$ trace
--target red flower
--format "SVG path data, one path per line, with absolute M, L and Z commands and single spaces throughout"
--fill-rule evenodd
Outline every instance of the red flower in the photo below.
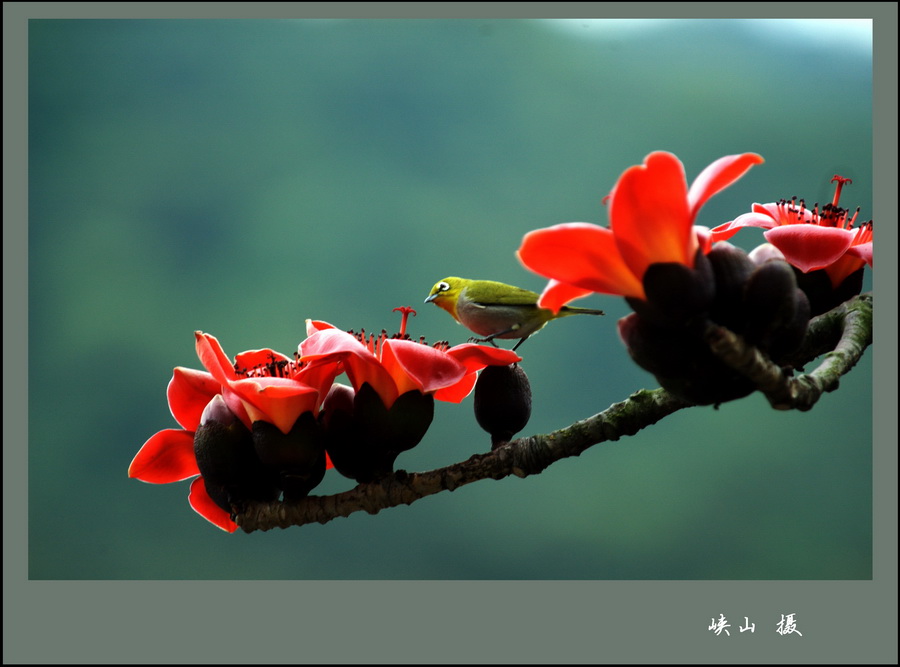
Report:
M 180 481 L 200 474 L 194 451 L 194 437 L 206 408 L 218 395 L 232 413 L 250 430 L 254 421 L 265 421 L 273 424 L 283 433 L 288 433 L 299 416 L 307 411 L 316 412 L 340 369 L 335 365 L 320 364 L 313 370 L 269 349 L 250 351 L 237 355 L 235 365 L 230 362 L 216 339 L 211 335 L 195 332 L 197 354 L 207 371 L 176 367 L 167 389 L 168 405 L 173 416 L 183 429 L 165 429 L 152 436 L 141 448 L 129 466 L 129 477 L 152 483 L 168 483 Z M 234 532 L 237 527 L 229 513 L 215 503 L 208 493 L 202 477 L 198 477 L 191 485 L 189 501 L 193 509 L 223 530 Z
M 324 403 L 322 418 L 326 442 L 325 447 L 338 472 L 360 483 L 367 483 L 391 474 L 397 455 L 416 446 L 424 436 L 432 421 L 435 399 L 459 403 L 473 390 L 478 371 L 490 365 L 510 365 L 522 359 L 513 352 L 504 349 L 467 344 L 449 348 L 446 343 L 433 346 L 411 340 L 405 332 L 406 320 L 412 308 L 401 308 L 403 323 L 399 334 L 391 338 L 384 332 L 378 337 L 344 332 L 325 322 L 307 321 L 308 337 L 300 346 L 300 360 L 314 368 L 317 364 L 338 362 L 353 386 L 335 385 Z
M 145 442 L 131 463 L 128 469 L 128 476 L 145 482 L 159 484 L 176 482 L 196 476 L 190 487 L 189 502 L 192 508 L 211 523 L 228 532 L 233 532 L 238 528 L 229 513 L 215 503 L 208 494 L 195 457 L 194 442 L 195 432 L 201 423 L 199 413 L 194 420 L 181 422 L 185 429 L 165 429 L 158 432 Z M 177 413 L 185 406 L 175 397 L 179 391 L 173 389 L 178 383 L 179 371 L 190 370 L 176 368 L 168 389 L 169 405 L 173 415 L 178 419 Z
M 316 412 L 333 381 L 340 371 L 335 365 L 331 367 L 320 365 L 312 369 L 270 349 L 255 350 L 242 353 L 236 356 L 234 365 L 227 358 L 217 340 L 210 335 L 197 332 L 197 351 L 201 361 L 213 377 L 220 385 L 228 407 L 240 417 L 249 428 L 254 421 L 264 421 L 274 424 L 283 433 L 288 433 L 299 415 L 307 411 Z
M 782 200 L 776 203 L 753 204 L 752 211 L 713 229 L 711 235 L 713 241 L 727 240 L 744 227 L 759 227 L 767 230 L 764 234 L 767 241 L 780 250 L 786 260 L 804 273 L 822 269 L 827 273 L 833 287 L 838 287 L 847 277 L 867 264 L 872 267 L 872 220 L 854 228 L 859 209 L 852 214 L 838 205 L 843 184 L 852 182 L 836 175 L 831 181 L 837 183 L 833 201 L 819 210 L 818 204 L 811 210 L 807 209 L 803 200 Z
M 543 292 L 539 305 L 557 312 L 567 301 L 595 292 L 645 299 L 643 278 L 648 266 L 657 263 L 674 263 L 693 268 L 697 249 L 709 250 L 709 243 L 703 229 L 693 227 L 699 209 L 708 199 L 740 178 L 751 167 L 764 161 L 759 155 L 748 153 L 720 158 L 704 169 L 689 188 L 682 164 L 674 154 L 655 151 L 646 157 L 643 164 L 631 167 L 622 174 L 609 197 L 609 229 L 588 223 L 565 223 L 527 233 L 517 254 L 527 268 L 552 280 Z
M 521 357 L 508 350 L 472 344 L 464 344 L 449 348 L 445 346 L 432 346 L 411 340 L 401 333 L 399 338 L 390 338 L 384 333 L 378 337 L 351 334 L 340 330 L 325 322 L 309 320 L 307 324 L 308 337 L 300 346 L 300 360 L 312 370 L 322 363 L 340 362 L 355 390 L 367 383 L 375 390 L 386 407 L 390 408 L 399 396 L 411 390 L 433 395 L 435 399 L 459 403 L 473 390 L 478 371 L 489 365 L 507 365 L 520 361 Z

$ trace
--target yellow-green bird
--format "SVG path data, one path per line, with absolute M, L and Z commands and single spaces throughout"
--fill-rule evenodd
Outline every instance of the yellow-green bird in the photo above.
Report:
M 604 315 L 602 310 L 565 306 L 556 314 L 548 309 L 537 307 L 539 293 L 495 281 L 483 280 L 472 280 L 456 277 L 447 277 L 435 284 L 425 302 L 432 302 L 448 312 L 459 323 L 484 338 L 475 340 L 493 343 L 494 338 L 507 339 L 520 339 L 512 349 L 516 349 L 530 336 L 542 328 L 547 322 L 562 317 L 579 314 Z

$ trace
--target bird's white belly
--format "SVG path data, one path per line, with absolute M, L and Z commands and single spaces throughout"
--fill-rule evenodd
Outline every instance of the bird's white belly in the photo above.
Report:
M 483 336 L 492 336 L 498 333 L 497 338 L 506 339 L 518 339 L 529 335 L 541 327 L 541 322 L 526 324 L 522 324 L 526 314 L 521 307 L 507 307 L 495 305 L 484 307 L 469 303 L 458 305 L 458 313 L 461 323 L 476 334 Z

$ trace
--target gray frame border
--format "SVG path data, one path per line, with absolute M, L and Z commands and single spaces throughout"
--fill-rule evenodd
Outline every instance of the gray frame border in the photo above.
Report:
M 897 231 L 896 219 L 897 149 L 897 3 L 890 3 L 434 3 L 36 3 L 4 2 L 4 180 L 3 275 L 4 663 L 324 663 L 723 663 L 896 664 L 897 660 Z M 228 582 L 28 581 L 27 576 L 27 475 L 27 419 L 27 288 L 27 134 L 27 19 L 34 18 L 545 18 L 553 17 L 796 18 L 812 11 L 820 18 L 873 18 L 875 79 L 874 219 L 878 221 L 878 313 L 875 321 L 878 361 L 874 370 L 874 458 L 875 510 L 874 577 L 872 581 L 804 582 L 651 582 L 647 581 L 601 582 Z M 712 613 L 761 618 L 778 611 L 799 613 L 808 630 L 802 638 L 773 634 L 735 635 L 722 642 L 705 628 Z M 241 609 L 266 610 L 256 618 L 242 613 Z

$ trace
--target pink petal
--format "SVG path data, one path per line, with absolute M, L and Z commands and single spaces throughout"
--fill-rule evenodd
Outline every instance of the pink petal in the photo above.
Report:
M 789 263 L 805 272 L 825 268 L 844 256 L 850 247 L 854 236 L 853 232 L 844 229 L 807 224 L 796 224 L 776 227 L 765 232 L 765 238 L 782 252 Z
M 157 433 L 145 442 L 129 466 L 128 476 L 146 482 L 159 484 L 176 482 L 200 474 L 194 453 L 194 432 L 175 429 L 166 429 Z
M 751 208 L 752 212 L 771 217 L 773 220 L 773 225 L 778 226 L 792 224 L 798 224 L 815 223 L 816 216 L 812 212 L 812 211 L 804 206 L 797 205 L 772 202 L 773 203 L 762 204 L 754 203 Z
M 771 229 L 779 225 L 770 215 L 762 213 L 753 212 L 743 214 L 739 216 L 732 221 L 718 226 L 711 230 L 711 234 L 713 242 L 724 241 L 729 239 L 744 227 L 757 227 L 765 229 Z

